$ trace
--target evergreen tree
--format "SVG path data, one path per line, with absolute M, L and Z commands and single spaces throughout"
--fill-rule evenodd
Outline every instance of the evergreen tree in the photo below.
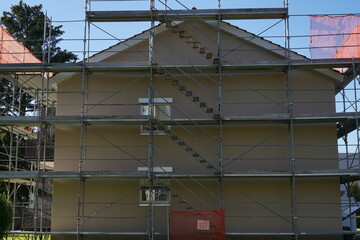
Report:
M 45 38 L 47 42 L 44 43 L 44 26 L 45 16 L 41 4 L 32 6 L 29 5 L 20 0 L 17 5 L 12 5 L 10 11 L 4 11 L 0 19 L 1 23 L 13 37 L 31 51 L 39 60 L 43 61 L 43 46 L 45 46 L 44 52 L 47 57 L 48 49 L 50 52 L 50 62 L 55 63 L 75 62 L 78 59 L 76 55 L 66 50 L 62 50 L 58 45 L 64 32 L 61 25 L 57 26 L 47 26 Z M 0 75 L 0 116 L 26 115 L 26 112 L 35 111 L 32 107 L 34 101 L 32 97 L 18 88 L 15 89 L 15 99 L 13 96 L 14 86 L 12 82 Z M 13 152 L 9 152 L 9 146 L 12 144 L 14 147 L 16 143 L 15 137 L 12 138 L 10 132 L 0 128 L 0 170 L 8 170 L 9 155 L 15 156 L 15 148 L 13 148 Z M 20 146 L 18 154 L 19 159 L 22 159 L 24 155 L 24 148 L 26 139 L 21 138 L 19 144 Z M 26 186 L 21 186 L 17 191 L 18 199 L 27 194 Z M 21 169 L 29 169 L 29 162 L 25 161 L 19 161 L 17 166 Z M 0 194 L 6 190 L 6 186 L 0 182 Z M 21 109 L 15 108 L 20 105 Z
M 6 199 L 5 195 L 1 194 L 0 197 L 0 239 L 3 239 L 6 235 L 6 233 L 9 229 L 11 225 L 12 221 L 12 212 L 11 203 Z
M 350 188 L 348 192 L 348 196 L 353 197 L 356 202 L 360 202 L 360 190 L 359 186 L 357 182 L 353 182 L 350 186 Z
M 9 33 L 31 51 L 38 59 L 42 60 L 42 52 L 44 36 L 44 27 L 45 15 L 42 9 L 42 5 L 29 6 L 21 0 L 18 5 L 12 5 L 10 12 L 4 11 L 1 20 L 2 25 L 6 28 Z M 50 49 L 50 62 L 56 63 L 75 62 L 78 57 L 74 54 L 57 46 L 61 40 L 60 36 L 65 32 L 61 30 L 62 25 L 57 26 L 51 26 Z M 48 39 L 50 33 L 48 24 L 47 23 L 46 39 Z M 47 54 L 48 49 L 45 49 Z

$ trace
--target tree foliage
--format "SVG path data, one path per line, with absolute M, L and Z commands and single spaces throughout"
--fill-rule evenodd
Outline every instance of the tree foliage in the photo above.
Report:
M 44 27 L 45 15 L 42 9 L 42 5 L 29 6 L 21 0 L 18 5 L 12 5 L 10 12 L 4 11 L 0 21 L 6 28 L 8 32 L 32 52 L 38 59 L 43 60 L 43 55 Z M 47 40 L 50 34 L 50 62 L 56 63 L 75 62 L 78 57 L 74 54 L 57 46 L 61 40 L 60 36 L 65 32 L 61 30 L 62 25 L 57 26 L 51 26 L 51 35 L 50 32 L 50 27 L 47 25 L 46 38 Z M 46 42 L 44 51 L 48 53 L 48 45 Z
M 33 105 L 31 102 L 33 98 L 18 87 L 15 87 L 13 83 L 9 81 L 5 78 L 0 76 L 0 116 L 4 116 L 19 115 L 23 116 L 29 111 L 33 111 Z
M 34 110 L 31 102 L 33 98 L 18 87 L 15 87 L 13 83 L 0 76 L 0 116 L 12 116 L 17 115 L 24 116 L 28 112 Z M 6 130 L 4 127 L 0 131 L 0 170 L 8 170 L 9 155 L 15 156 L 17 153 L 21 158 L 24 154 L 25 150 L 22 146 L 25 144 L 25 140 L 21 138 L 17 140 L 16 137 L 11 137 L 11 129 Z M 26 169 L 29 164 L 25 161 L 18 162 L 18 167 Z M 18 143 L 20 147 L 17 152 L 14 146 L 12 149 L 9 145 L 16 146 L 17 142 L 15 141 L 19 141 Z M 0 187 L 0 194 L 3 192 Z
M 1 194 L 0 197 L 0 239 L 3 239 L 10 227 L 12 222 L 12 210 L 11 203 L 8 201 L 7 200 L 4 194 Z
M 360 189 L 357 182 L 354 182 L 350 187 L 349 192 L 349 196 L 354 198 L 355 201 L 360 202 Z

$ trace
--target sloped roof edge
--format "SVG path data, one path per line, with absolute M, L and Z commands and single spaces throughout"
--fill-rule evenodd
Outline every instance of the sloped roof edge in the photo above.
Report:
M 7 37 L 11 39 L 11 41 L 0 42 L 1 47 L 5 47 L 3 46 L 6 45 L 7 50 L 11 55 L 11 50 L 10 48 L 11 44 L 17 45 L 17 46 L 22 48 L 24 52 L 22 53 L 24 54 L 28 54 L 31 56 L 31 60 L 35 61 L 37 63 L 43 62 L 35 56 L 30 50 L 17 40 L 9 33 L 7 29 L 0 25 L 0 33 L 1 31 L 4 35 L 5 33 L 5 38 Z M 27 63 L 24 61 L 19 61 L 19 63 Z M 1 37 L 4 38 L 4 37 L 1 33 Z M 0 54 L 2 54 L 1 52 Z
M 111 57 L 116 54 L 134 46 L 144 41 L 147 41 L 150 37 L 150 29 L 147 29 L 119 43 L 113 45 L 108 48 L 101 51 L 89 57 L 88 61 L 91 62 L 99 62 Z M 155 35 L 157 35 L 167 30 L 168 30 L 165 25 L 166 24 L 160 24 L 154 27 L 155 33 Z
M 275 54 L 282 57 L 286 58 L 287 49 L 281 46 L 252 33 L 224 21 L 221 21 L 221 29 L 231 34 L 243 39 L 248 42 L 254 44 Z M 343 82 L 343 74 L 335 70 L 331 69 L 315 69 L 314 71 L 326 76 L 338 82 Z M 293 51 L 289 51 L 290 55 L 290 59 L 295 60 L 305 60 L 309 58 L 298 53 Z M 217 27 L 217 21 L 206 21 L 214 27 Z
M 150 35 L 150 29 L 146 29 L 140 33 L 136 34 L 129 38 L 125 40 L 115 44 L 99 52 L 94 54 L 87 59 L 86 61 L 93 62 L 100 62 L 105 60 L 109 58 L 138 44 L 149 39 Z M 72 73 L 62 72 L 55 75 L 55 76 L 51 78 L 51 83 L 54 84 L 60 83 L 73 76 L 79 73 Z M 159 34 L 167 30 L 166 26 L 164 24 L 160 24 L 156 26 L 155 27 L 155 35 Z
M 248 42 L 272 53 L 285 58 L 287 51 L 287 49 L 281 46 L 263 38 L 231 24 L 225 21 L 221 21 L 221 30 L 243 39 Z M 89 57 L 88 62 L 100 62 L 105 60 L 109 58 L 138 44 L 148 40 L 150 36 L 150 29 L 147 29 L 123 41 L 113 45 L 108 48 L 101 51 Z M 326 76 L 338 82 L 343 82 L 343 75 L 339 72 L 332 69 L 317 69 L 313 71 Z M 59 83 L 78 73 L 60 73 L 55 75 L 51 82 L 54 84 Z M 154 27 L 155 31 L 155 35 L 157 35 L 168 30 L 165 23 L 161 23 Z M 300 54 L 293 51 L 289 51 L 291 59 L 298 60 L 304 60 L 308 58 Z M 213 27 L 217 27 L 217 21 L 212 20 L 210 21 L 205 21 Z M 175 23 L 180 25 L 184 21 L 179 21 Z

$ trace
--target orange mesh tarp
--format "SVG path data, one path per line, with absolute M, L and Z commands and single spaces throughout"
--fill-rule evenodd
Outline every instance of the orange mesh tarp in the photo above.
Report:
M 311 57 L 316 59 L 323 58 L 360 58 L 360 15 L 332 16 L 324 16 L 310 16 L 310 37 Z
M 184 212 L 170 211 L 170 240 L 225 240 L 224 210 L 213 210 L 209 211 L 194 211 Z
M 349 38 L 348 38 L 340 49 L 338 49 L 338 50 L 333 58 L 360 58 L 360 24 L 356 26 L 354 30 L 351 34 Z
M 41 61 L 32 54 L 29 50 L 10 35 L 7 30 L 0 26 L 0 64 L 13 63 L 40 63 Z

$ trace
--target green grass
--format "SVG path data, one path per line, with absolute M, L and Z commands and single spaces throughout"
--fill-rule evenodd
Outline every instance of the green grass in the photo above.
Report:
M 9 234 L 6 236 L 8 237 L 3 239 L 8 240 L 43 240 L 45 239 L 44 237 L 41 239 L 41 236 L 37 236 L 35 239 L 35 236 L 32 234 Z M 51 236 L 48 236 L 46 239 L 51 240 Z

